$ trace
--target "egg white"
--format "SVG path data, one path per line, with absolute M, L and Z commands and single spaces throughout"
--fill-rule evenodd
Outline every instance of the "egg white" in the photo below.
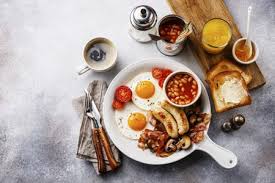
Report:
M 136 112 L 141 113 L 146 117 L 146 111 L 143 110 L 139 108 L 131 102 L 130 102 L 126 104 L 122 110 L 116 110 L 115 113 L 115 120 L 121 134 L 130 139 L 135 140 L 139 139 L 140 136 L 144 129 L 149 129 L 153 129 L 153 126 L 150 124 L 148 122 L 143 130 L 139 131 L 136 131 L 132 129 L 128 126 L 128 119 L 131 114 Z
M 149 110 L 159 103 L 157 102 L 160 101 L 160 97 L 162 96 L 162 89 L 158 84 L 158 79 L 157 81 L 154 77 L 153 79 L 151 72 L 145 72 L 137 75 L 131 80 L 126 84 L 131 89 L 132 93 L 132 101 L 135 105 L 141 109 L 145 110 Z M 155 88 L 155 92 L 153 96 L 147 99 L 144 99 L 138 96 L 135 90 L 136 87 L 140 81 L 149 81 L 153 84 Z

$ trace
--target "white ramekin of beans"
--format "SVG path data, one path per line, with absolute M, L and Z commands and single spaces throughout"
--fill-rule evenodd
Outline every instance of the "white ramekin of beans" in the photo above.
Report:
M 201 94 L 201 86 L 199 78 L 196 75 L 189 72 L 183 71 L 177 71 L 172 73 L 168 76 L 164 82 L 163 88 L 167 101 L 173 105 L 177 107 L 186 107 L 191 105 L 195 103 L 199 98 Z

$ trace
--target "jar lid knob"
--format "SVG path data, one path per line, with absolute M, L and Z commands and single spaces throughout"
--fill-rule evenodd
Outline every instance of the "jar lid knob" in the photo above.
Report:
M 141 11 L 141 15 L 144 19 L 146 17 L 147 13 L 146 9 L 142 8 Z
M 131 23 L 133 26 L 134 27 L 139 30 L 146 30 L 150 29 L 156 25 L 157 19 L 157 15 L 154 9 L 149 6 L 145 5 L 141 5 L 133 9 L 131 13 L 130 18 Z

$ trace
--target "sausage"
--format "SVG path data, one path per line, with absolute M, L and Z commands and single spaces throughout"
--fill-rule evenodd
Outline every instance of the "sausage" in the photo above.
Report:
M 152 111 L 153 116 L 158 120 L 164 125 L 167 132 L 169 136 L 173 138 L 177 138 L 178 136 L 178 129 L 177 124 L 175 120 L 172 115 L 165 110 L 161 108 L 156 108 L 156 109 Z
M 184 111 L 180 109 L 173 106 L 166 101 L 165 101 L 161 103 L 161 107 L 171 114 L 175 119 L 177 123 L 178 129 L 178 134 L 181 135 L 185 134 L 189 129 L 189 124 L 188 120 Z
M 149 110 L 146 115 L 146 121 L 149 122 L 152 126 L 156 127 L 157 123 L 157 121 L 152 114 L 151 110 L 150 112 Z

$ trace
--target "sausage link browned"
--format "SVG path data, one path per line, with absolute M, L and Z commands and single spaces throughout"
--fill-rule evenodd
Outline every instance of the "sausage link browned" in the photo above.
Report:
M 173 106 L 166 101 L 165 101 L 161 103 L 161 107 L 171 114 L 175 119 L 177 123 L 178 129 L 178 131 L 179 135 L 183 135 L 185 133 L 189 130 L 189 124 L 188 120 L 184 111 L 178 108 Z
M 176 122 L 172 115 L 165 110 L 161 108 L 156 108 L 156 109 L 152 111 L 153 116 L 158 120 L 164 125 L 167 132 L 169 136 L 173 138 L 177 138 L 178 136 L 178 127 Z

